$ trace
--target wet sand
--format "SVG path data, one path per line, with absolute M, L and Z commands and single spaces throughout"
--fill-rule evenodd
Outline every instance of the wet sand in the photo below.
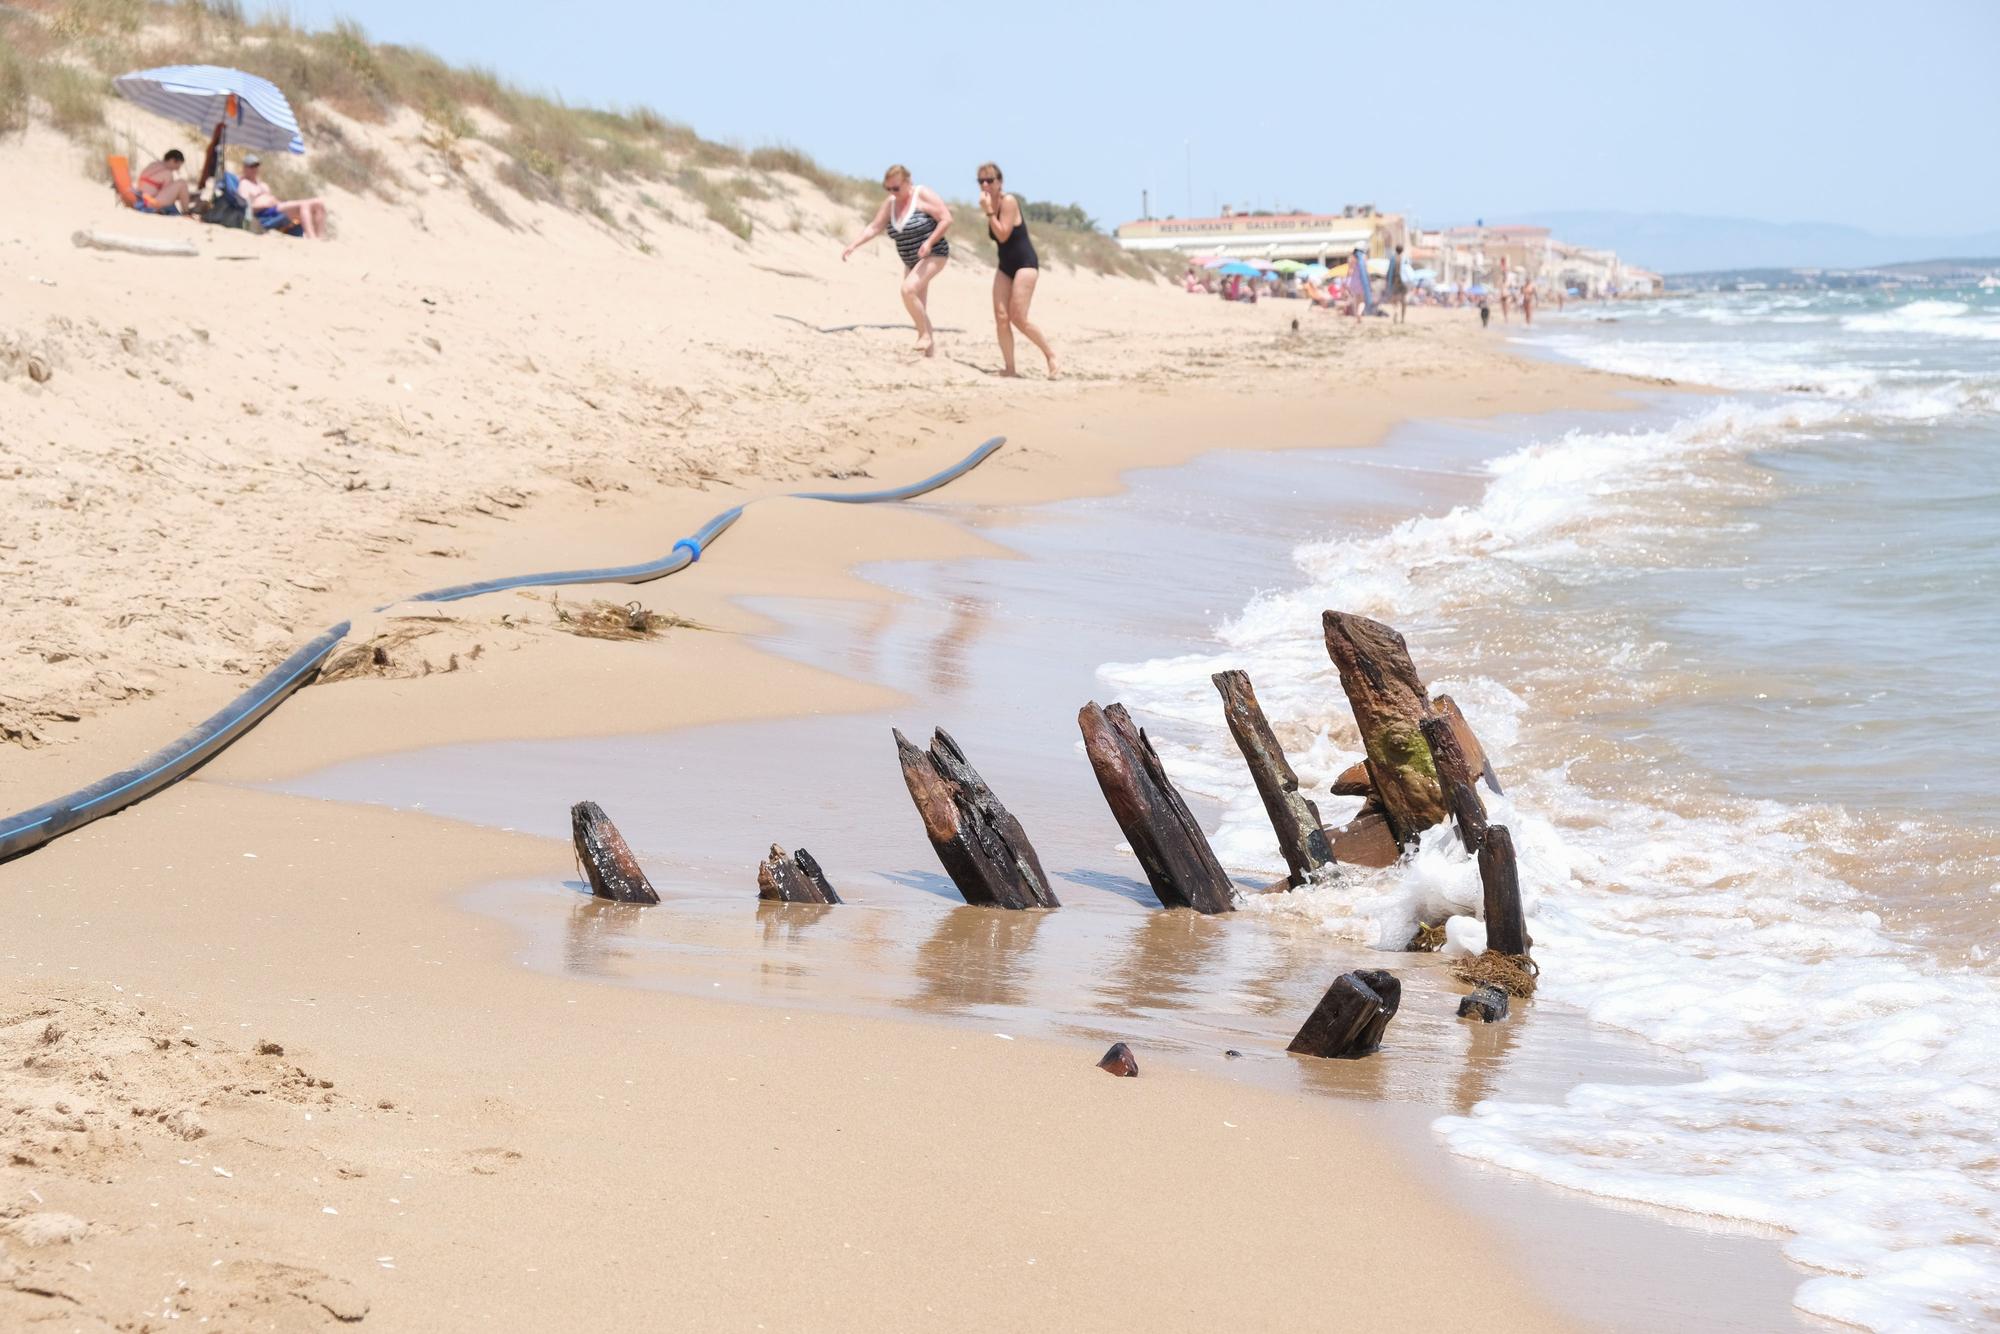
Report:
M 1186 650 L 1248 588 L 1283 578 L 1295 542 L 1332 531 L 1372 532 L 1413 509 L 1440 509 L 1478 490 L 1477 463 L 1521 428 L 1497 422 L 1407 427 L 1382 448 L 1328 453 L 1210 456 L 1173 469 L 1140 471 L 1118 496 L 1036 507 L 954 509 L 984 554 L 872 565 L 864 573 L 894 598 L 759 599 L 762 649 L 881 686 L 890 706 L 804 718 L 719 723 L 642 736 L 467 744 L 361 759 L 273 784 L 291 794 L 383 804 L 560 840 L 568 801 L 585 793 L 606 804 L 648 864 L 667 901 L 651 911 L 591 900 L 573 874 L 489 882 L 461 898 L 465 909 L 508 926 L 517 961 L 548 975 L 822 1015 L 915 1018 L 968 1038 L 1065 1042 L 1084 1052 L 1131 1040 L 1146 1063 L 1287 1096 L 1332 1097 L 1395 1145 L 1405 1165 L 1499 1230 L 1548 1299 L 1590 1323 L 1629 1329 L 1771 1329 L 1797 1324 L 1788 1299 L 1799 1278 L 1769 1238 L 1653 1210 L 1621 1210 L 1449 1158 L 1427 1132 L 1430 1118 L 1488 1098 L 1557 1099 L 1576 1082 L 1665 1082 L 1688 1074 L 1665 1054 L 1552 1005 L 1523 1005 L 1509 1024 L 1481 1029 L 1451 1017 L 1458 989 L 1433 956 L 1369 954 L 1290 918 L 1245 912 L 1224 920 L 1161 912 L 1119 840 L 1074 740 L 1074 704 L 1101 691 L 1097 663 Z M 942 723 L 1029 826 L 1066 906 L 1058 913 L 1004 913 L 964 907 L 925 846 L 887 744 L 892 722 L 913 736 Z M 1333 972 L 1349 966 L 1393 966 L 1406 982 L 1392 1047 L 1368 1062 L 1300 1062 L 1282 1048 Z M 836 909 L 754 904 L 750 868 L 772 840 L 811 847 L 849 903 Z M 1582 1290 L 1547 1270 L 1552 1254 L 1622 1278 Z M 1188 794 L 1208 824 L 1216 813 L 1195 784 Z

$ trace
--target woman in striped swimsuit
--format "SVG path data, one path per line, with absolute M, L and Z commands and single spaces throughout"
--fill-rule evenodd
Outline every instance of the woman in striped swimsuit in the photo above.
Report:
M 919 332 L 917 348 L 924 356 L 934 355 L 934 333 L 926 310 L 929 282 L 946 266 L 950 251 L 945 235 L 952 223 L 952 214 L 940 196 L 926 187 L 914 185 L 907 168 L 895 164 L 885 174 L 883 185 L 887 196 L 868 228 L 842 253 L 843 262 L 859 247 L 886 231 L 893 236 L 906 271 L 901 288 L 902 298 Z

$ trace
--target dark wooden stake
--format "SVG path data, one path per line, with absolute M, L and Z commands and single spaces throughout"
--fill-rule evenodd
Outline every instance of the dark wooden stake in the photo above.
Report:
M 947 733 L 938 728 L 928 753 L 915 747 L 898 731 L 894 731 L 903 777 L 942 865 L 969 904 L 1015 909 L 1060 907 L 1035 851 L 1019 821 L 1002 804 L 967 762 L 963 751 Z
M 1477 853 L 1487 827 L 1487 815 L 1457 731 L 1448 717 L 1434 712 L 1420 722 L 1421 734 L 1429 747 L 1443 796 L 1467 853 Z
M 1508 827 L 1495 824 L 1487 829 L 1478 853 L 1478 863 L 1483 892 L 1483 914 L 1489 951 L 1516 957 L 1528 955 L 1532 943 L 1525 926 L 1514 845 Z
M 1316 1057 L 1353 1059 L 1378 1051 L 1384 1031 L 1400 1005 L 1400 981 L 1387 970 L 1359 970 L 1341 974 L 1331 985 L 1287 1049 L 1292 1052 Z
M 1462 1018 L 1475 1017 L 1484 1023 L 1496 1022 L 1507 1018 L 1510 1008 L 1508 993 L 1500 987 L 1483 983 L 1461 999 L 1457 1009 L 1457 1017 Z
M 1428 709 L 1426 691 L 1411 661 L 1403 637 L 1392 628 L 1367 618 L 1329 610 L 1322 616 L 1327 651 L 1337 667 L 1363 743 L 1370 783 L 1398 844 L 1408 845 L 1425 829 L 1445 819 L 1444 801 L 1419 724 Z
M 759 899 L 778 902 L 839 905 L 842 901 L 828 881 L 819 865 L 803 847 L 795 855 L 787 853 L 782 846 L 773 844 L 768 856 L 758 869 Z
M 627 903 L 657 904 L 660 900 L 623 837 L 599 805 L 591 800 L 572 805 L 572 829 L 575 852 L 596 897 Z
M 1101 707 L 1093 701 L 1081 708 L 1078 719 L 1087 753 L 1104 797 L 1161 903 L 1168 908 L 1187 907 L 1209 915 L 1233 910 L 1233 889 L 1206 837 L 1167 776 L 1145 733 L 1134 724 L 1121 704 Z
M 1491 761 L 1455 701 L 1448 695 L 1440 695 L 1431 701 L 1431 712 L 1445 716 L 1450 722 L 1471 770 L 1482 777 L 1490 789 L 1498 795 L 1503 791 Z
M 1138 1077 L 1139 1067 L 1131 1050 L 1127 1044 L 1121 1041 L 1111 1046 L 1097 1064 L 1097 1068 L 1119 1077 Z
M 1224 701 L 1226 722 L 1250 770 L 1289 869 L 1289 883 L 1295 887 L 1306 884 L 1314 870 L 1331 863 L 1335 858 L 1316 805 L 1301 793 L 1298 780 L 1261 708 L 1248 675 L 1238 669 L 1215 673 L 1211 679 Z

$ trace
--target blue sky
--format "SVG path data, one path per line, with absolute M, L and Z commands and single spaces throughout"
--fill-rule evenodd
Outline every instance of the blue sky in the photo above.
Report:
M 851 4 L 549 0 L 293 0 L 293 16 L 316 27 L 351 16 L 378 39 L 415 44 L 580 103 L 651 105 L 719 140 L 797 145 L 832 167 L 866 175 L 903 160 L 927 183 L 970 196 L 976 163 L 997 158 L 1018 193 L 1081 204 L 1108 225 L 1137 216 L 1144 188 L 1158 213 L 1187 213 L 1191 204 L 1319 208 L 1364 201 L 1415 213 L 1426 226 L 1558 209 L 1619 209 L 1845 223 L 1887 233 L 1940 234 L 2000 229 L 1993 136 L 2000 123 L 2000 0 L 1909 0 L 1890 6 L 1845 0 L 1661 4 L 1438 0 L 1410 6 L 1102 2 L 931 5 L 895 0 Z

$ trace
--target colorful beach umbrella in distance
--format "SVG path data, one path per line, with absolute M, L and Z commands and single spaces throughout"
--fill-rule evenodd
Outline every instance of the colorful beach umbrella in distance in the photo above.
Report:
M 1271 267 L 1275 270 L 1282 273 L 1297 273 L 1305 270 L 1307 266 L 1296 260 L 1290 259 L 1281 259 L 1274 262 Z
M 1262 276 L 1262 271 L 1250 264 L 1242 261 L 1232 260 L 1222 265 L 1215 271 L 1222 275 L 1257 277 Z
M 207 129 L 224 123 L 223 140 L 229 145 L 259 151 L 305 153 L 297 119 L 284 94 L 271 81 L 236 69 L 212 66 L 165 66 L 122 74 L 113 80 L 114 90 L 138 106 L 175 122 Z
M 1226 256 L 1215 256 L 1201 262 L 1201 266 L 1207 269 L 1218 270 L 1232 261 Z
M 1330 271 L 1325 264 L 1316 262 L 1303 268 L 1300 272 L 1305 277 L 1316 281 L 1327 277 Z
M 1468 294 L 1478 296 L 1488 294 L 1488 288 L 1482 283 L 1474 283 L 1466 289 Z

